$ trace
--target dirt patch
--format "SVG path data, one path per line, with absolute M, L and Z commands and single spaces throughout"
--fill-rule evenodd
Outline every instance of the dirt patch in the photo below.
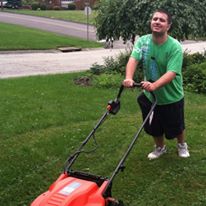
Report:
M 87 86 L 91 86 L 92 85 L 92 81 L 91 78 L 87 77 L 81 77 L 79 78 L 74 80 L 74 82 L 76 85 Z

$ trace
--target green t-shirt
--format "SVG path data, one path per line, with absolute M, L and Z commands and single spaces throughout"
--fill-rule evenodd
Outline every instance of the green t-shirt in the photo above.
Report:
M 138 62 L 142 60 L 143 63 L 144 77 L 146 81 L 155 81 L 158 79 L 168 71 L 172 71 L 176 73 L 176 77 L 169 83 L 154 92 L 156 96 L 157 100 L 157 104 L 160 105 L 168 104 L 176 102 L 180 100 L 184 97 L 182 82 L 182 71 L 181 73 L 182 68 L 183 56 L 182 48 L 179 42 L 170 36 L 169 35 L 166 42 L 160 45 L 154 43 L 152 39 L 152 35 L 148 34 L 141 37 L 137 41 L 134 46 L 131 56 L 137 60 Z M 152 101 L 152 97 L 150 93 L 145 91 L 146 96 Z

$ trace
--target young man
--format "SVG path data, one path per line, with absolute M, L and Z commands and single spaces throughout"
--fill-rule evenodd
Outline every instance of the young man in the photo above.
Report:
M 152 34 L 145 35 L 139 38 L 135 44 L 126 68 L 126 77 L 123 83 L 125 87 L 132 87 L 134 82 L 133 79 L 134 74 L 139 61 L 143 61 L 144 79 L 141 83 L 144 90 L 143 94 L 138 97 L 138 102 L 142 111 L 143 118 L 145 118 L 150 108 L 153 99 L 150 92 L 154 93 L 157 99 L 157 105 L 152 116 L 145 126 L 145 131 L 149 134 L 153 136 L 155 143 L 155 150 L 148 154 L 148 159 L 156 159 L 166 152 L 166 147 L 164 143 L 164 136 L 168 139 L 178 138 L 177 139 L 178 156 L 186 158 L 190 156 L 184 134 L 185 125 L 184 120 L 184 96 L 182 82 L 182 73 L 181 73 L 183 57 L 182 49 L 180 43 L 169 35 L 168 32 L 171 26 L 171 16 L 166 10 L 158 10 L 153 13 L 150 26 Z

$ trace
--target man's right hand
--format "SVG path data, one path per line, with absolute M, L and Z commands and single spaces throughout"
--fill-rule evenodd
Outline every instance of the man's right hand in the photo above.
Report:
M 130 88 L 133 87 L 134 81 L 133 79 L 125 79 L 123 82 L 124 87 Z

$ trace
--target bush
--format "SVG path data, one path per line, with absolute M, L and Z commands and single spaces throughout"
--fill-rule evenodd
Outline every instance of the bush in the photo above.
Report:
M 119 68 L 120 64 L 119 66 L 117 59 L 116 61 L 114 57 L 108 57 L 104 59 L 105 72 L 108 73 L 112 74 L 113 73 L 121 73 L 119 70 Z
M 69 3 L 68 6 L 68 10 L 76 10 L 76 5 L 73 3 Z
M 104 65 L 100 65 L 96 63 L 91 66 L 93 67 L 90 67 L 90 69 L 91 73 L 95 75 L 99 75 L 105 72 L 105 66 Z
M 47 8 L 45 4 L 43 4 L 35 3 L 31 5 L 32 10 L 46 10 Z
M 50 4 L 46 6 L 46 10 L 53 10 L 53 6 Z
M 41 10 L 46 10 L 47 8 L 45 4 L 41 4 L 40 7 Z
M 116 58 L 112 57 L 106 57 L 104 60 L 104 65 L 99 65 L 96 63 L 93 65 L 92 66 L 90 69 L 94 75 L 95 74 L 106 73 L 112 74 L 113 73 L 119 73 L 123 75 L 125 74 L 125 68 L 129 58 L 130 54 L 131 53 L 125 52 L 127 53 L 120 53 Z
M 184 71 L 186 67 L 191 66 L 189 65 L 204 63 L 202 62 L 206 61 L 206 52 L 202 54 L 200 53 L 196 53 L 192 54 L 184 53 L 183 64 L 183 69 Z
M 119 74 L 107 74 L 105 73 L 100 75 L 94 76 L 93 77 L 93 81 L 92 81 L 94 86 L 99 87 L 110 88 L 115 87 L 115 88 L 120 86 L 122 81 L 123 81 L 123 76 Z
M 35 3 L 31 5 L 32 10 L 36 10 L 40 8 L 40 4 L 36 3 Z
M 32 9 L 31 5 L 24 5 L 20 8 L 22 9 L 26 9 L 31 10 Z
M 55 10 L 61 10 L 61 7 L 59 6 L 53 6 L 52 9 Z
M 186 68 L 183 74 L 184 80 L 184 86 L 187 90 L 199 93 L 206 93 L 206 60 L 204 63 L 200 64 L 194 64 Z
M 102 65 L 96 64 L 98 63 L 93 64 L 91 68 L 90 69 L 91 73 L 94 75 L 94 82 L 95 86 L 102 87 L 115 87 L 120 85 L 125 76 L 125 74 L 126 66 L 130 56 L 130 51 L 128 51 L 124 53 L 120 53 L 116 58 L 112 57 L 108 57 L 104 59 L 104 64 Z M 141 61 L 135 73 L 134 80 L 137 82 L 142 80 L 143 78 L 142 66 Z
M 117 58 L 118 70 L 121 74 L 125 75 L 125 71 L 127 63 L 129 59 L 131 52 L 132 51 L 128 51 L 124 53 L 120 53 L 118 57 Z
M 206 52 L 203 54 L 198 53 L 192 54 L 184 53 L 183 65 L 183 69 L 184 87 L 187 90 L 199 93 L 206 93 Z M 115 58 L 113 57 L 108 57 L 104 59 L 104 64 L 102 65 L 94 64 L 90 69 L 91 73 L 94 75 L 99 75 L 99 77 L 94 77 L 94 81 L 96 86 L 110 87 L 115 85 L 120 82 L 119 78 L 124 79 L 125 75 L 125 73 L 126 65 L 130 56 L 130 52 L 125 52 L 127 53 L 120 53 L 120 55 Z M 134 76 L 134 80 L 137 82 L 143 80 L 143 69 L 142 62 L 140 62 Z M 119 74 L 118 77 L 115 75 Z M 114 80 L 113 78 L 112 76 L 114 76 Z

